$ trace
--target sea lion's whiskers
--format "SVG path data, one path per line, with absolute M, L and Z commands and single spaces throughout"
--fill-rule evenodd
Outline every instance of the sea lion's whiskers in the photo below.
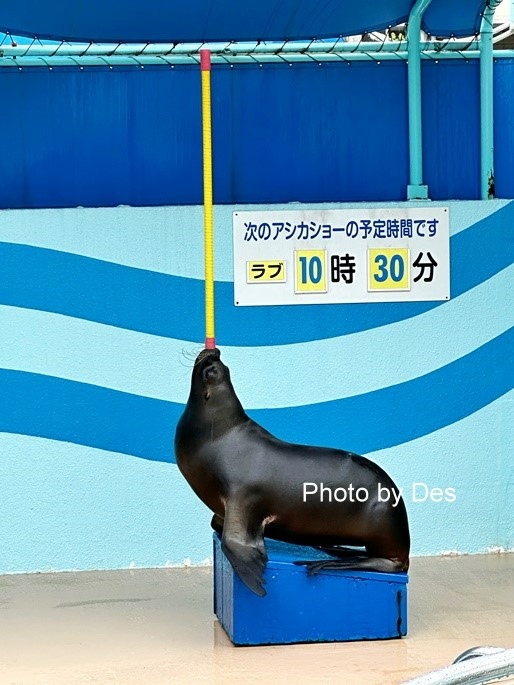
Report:
M 181 351 L 180 364 L 190 370 L 192 370 L 197 362 L 197 359 L 199 352 L 202 348 L 199 348 L 199 346 L 195 346 L 194 348 L 189 348 L 183 347 Z M 187 360 L 185 364 L 183 360 Z

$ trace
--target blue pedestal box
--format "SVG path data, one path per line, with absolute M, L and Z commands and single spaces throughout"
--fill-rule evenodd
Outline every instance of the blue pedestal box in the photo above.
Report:
M 222 551 L 220 537 L 214 533 L 214 612 L 234 645 L 257 645 L 401 638 L 407 634 L 407 573 L 394 574 L 341 570 L 323 571 L 309 578 L 305 567 L 294 565 L 294 560 L 314 560 L 333 557 L 308 547 L 300 547 L 265 539 L 269 558 L 265 573 L 267 596 L 259 597 L 246 588 L 235 573 Z

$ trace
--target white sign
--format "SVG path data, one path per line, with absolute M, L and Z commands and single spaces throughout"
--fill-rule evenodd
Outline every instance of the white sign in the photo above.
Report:
M 427 207 L 418 208 L 401 207 L 372 209 L 277 211 L 242 211 L 233 213 L 235 304 L 240 306 L 372 302 L 428 301 L 449 300 L 449 208 Z

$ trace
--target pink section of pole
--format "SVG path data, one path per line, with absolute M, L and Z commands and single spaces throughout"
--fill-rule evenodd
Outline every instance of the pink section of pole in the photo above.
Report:
M 211 54 L 210 50 L 204 49 L 200 51 L 200 55 L 201 71 L 210 71 L 211 69 Z

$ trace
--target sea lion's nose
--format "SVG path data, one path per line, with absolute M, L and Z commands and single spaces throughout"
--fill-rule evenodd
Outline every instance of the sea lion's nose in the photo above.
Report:
M 220 358 L 220 351 L 218 348 L 210 349 L 205 348 L 199 355 L 198 361 L 203 361 L 207 359 L 210 361 L 218 361 Z

